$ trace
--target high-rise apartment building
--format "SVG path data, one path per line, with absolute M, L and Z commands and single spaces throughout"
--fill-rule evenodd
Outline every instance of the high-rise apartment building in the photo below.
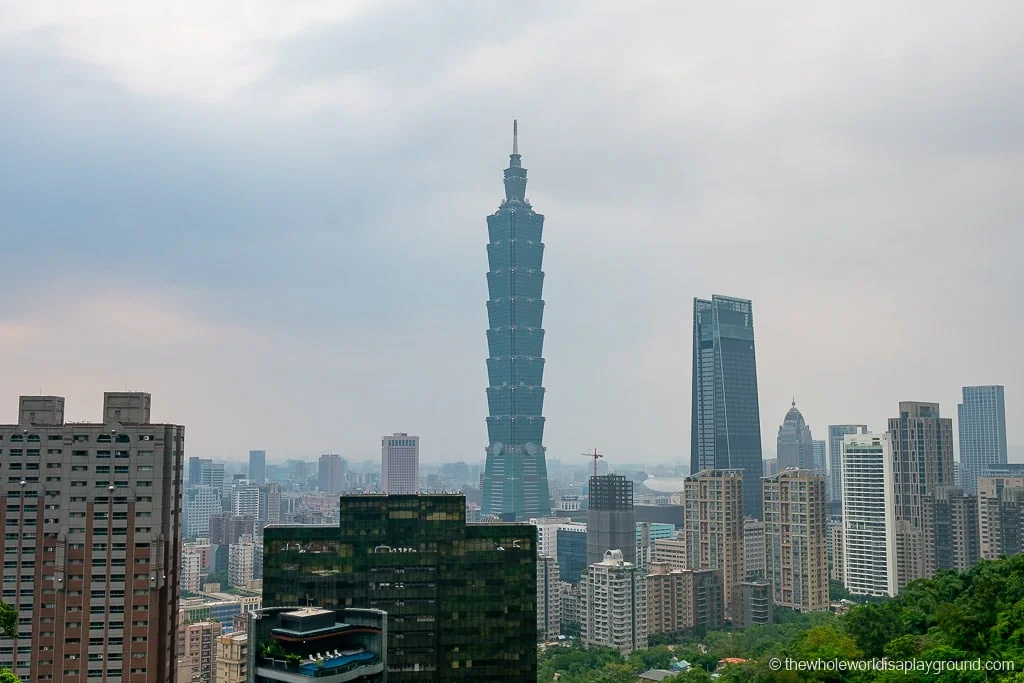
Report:
M 828 425 L 829 466 L 828 470 L 829 478 L 830 503 L 841 503 L 842 491 L 841 466 L 842 450 L 844 437 L 849 434 L 865 434 L 869 431 L 867 425 L 847 424 L 843 425 Z
M 263 603 L 267 606 L 284 607 L 304 604 L 313 599 L 321 608 L 364 607 L 387 612 L 387 662 L 389 683 L 462 680 L 483 681 L 534 680 L 537 674 L 536 643 L 536 528 L 527 524 L 465 524 L 465 496 L 448 494 L 386 495 L 342 495 L 338 527 L 269 525 L 264 531 Z
M 984 386 L 971 386 L 962 388 L 963 403 L 958 405 L 958 416 L 961 474 L 961 485 L 967 495 L 978 493 L 976 479 L 984 471 L 994 466 L 1007 463 L 1007 447 L 1004 387 L 996 385 Z
M 562 583 L 560 579 L 558 563 L 555 559 L 545 556 L 538 556 L 537 563 L 537 632 L 538 642 L 542 642 L 556 640 L 561 632 L 561 599 Z
M 250 450 L 249 453 L 248 479 L 253 483 L 259 485 L 265 483 L 266 479 L 266 450 Z
M 410 436 L 406 433 L 395 433 L 382 438 L 382 489 L 384 493 L 395 494 L 415 494 L 419 487 L 419 436 Z
M 253 536 L 255 519 L 250 515 L 236 515 L 232 513 L 219 513 L 209 517 L 209 539 L 211 544 L 226 545 L 239 542 L 242 537 L 246 535 Z
M 254 569 L 256 561 L 256 553 L 257 547 L 253 542 L 251 537 L 245 536 L 237 543 L 229 544 L 228 568 L 229 585 L 236 587 L 246 587 L 254 578 Z
M 733 621 L 734 629 L 744 629 L 751 626 L 771 624 L 773 617 L 773 600 L 772 583 L 763 577 L 742 582 L 738 588 L 740 596 L 738 614 Z
M 694 299 L 691 438 L 691 474 L 706 470 L 737 469 L 743 471 L 743 515 L 759 518 L 762 513 L 760 480 L 763 472 L 752 306 L 751 301 L 716 295 L 710 300 Z
M 347 462 L 339 454 L 322 454 L 319 459 L 319 491 L 327 493 L 341 493 L 344 489 L 344 477 L 347 467 Z
M 787 469 L 763 481 L 765 549 L 765 576 L 772 584 L 774 606 L 790 608 L 798 612 L 825 611 L 829 609 L 829 585 L 827 551 L 827 514 L 825 474 L 821 472 L 801 469 Z
M 181 590 L 193 593 L 199 592 L 202 573 L 202 555 L 200 550 L 195 547 L 186 544 L 182 550 L 181 559 L 180 582 Z
M 209 532 L 209 521 L 212 516 L 218 514 L 222 511 L 222 500 L 221 491 L 210 486 L 201 485 L 187 490 L 185 498 L 185 517 L 184 532 L 186 536 L 193 539 L 207 536 Z
M 1002 555 L 1012 555 L 1024 552 L 1024 474 L 989 474 L 978 477 L 977 481 L 978 495 L 978 521 L 980 554 L 983 559 L 997 559 Z
M 647 630 L 648 635 L 663 633 L 674 635 L 691 634 L 696 631 L 704 632 L 721 627 L 724 620 L 724 607 L 720 576 L 718 570 L 685 570 L 673 568 L 669 563 L 651 562 L 646 578 Z
M 259 521 L 269 523 L 275 523 L 281 521 L 281 488 L 279 484 L 274 483 L 264 485 L 259 487 L 259 513 L 258 517 Z
M 223 493 L 225 483 L 224 468 L 224 463 L 214 463 L 211 459 L 193 458 L 189 459 L 188 465 L 189 477 L 189 487 L 192 488 L 199 486 L 210 486 Z
M 785 417 L 783 424 L 778 428 L 777 447 L 778 466 L 780 471 L 790 468 L 797 468 L 809 470 L 814 468 L 813 438 L 809 427 L 806 423 L 801 412 L 796 408 L 795 399 Z
M 744 575 L 747 581 L 763 577 L 765 569 L 765 526 L 763 520 L 751 518 L 744 518 Z
M 218 641 L 222 633 L 222 624 L 218 621 L 207 620 L 198 622 L 186 623 L 181 626 L 179 632 L 180 639 L 179 643 L 182 655 L 179 664 L 184 670 L 179 678 L 200 683 L 214 683 L 216 674 L 216 655 Z
M 686 556 L 686 543 L 679 537 L 670 539 L 661 539 L 654 541 L 652 551 L 652 562 L 663 563 L 667 564 L 671 569 L 684 569 L 688 568 Z
M 542 270 L 544 216 L 535 212 L 526 197 L 527 171 L 522 166 L 515 131 L 509 168 L 504 171 L 505 198 L 496 212 L 488 217 L 488 323 L 487 396 L 489 415 L 487 422 L 488 437 L 481 507 L 483 513 L 509 520 L 521 520 L 551 514 L 544 445 L 543 388 L 543 314 L 545 303 L 542 297 L 544 274 Z
M 889 419 L 889 431 L 892 445 L 895 478 L 894 493 L 897 527 L 897 565 L 899 590 L 915 579 L 931 577 L 935 572 L 934 540 L 932 518 L 932 503 L 939 487 L 954 486 L 952 419 L 940 417 L 939 404 L 909 401 L 899 403 L 900 417 Z
M 231 491 L 231 510 L 234 515 L 241 515 L 259 519 L 260 505 L 260 489 L 258 486 L 249 484 L 236 484 Z
M 585 647 L 599 646 L 613 648 L 624 654 L 647 648 L 646 585 L 644 574 L 634 565 L 625 561 L 619 549 L 605 551 L 603 560 L 588 566 L 581 586 L 583 590 L 582 642 Z
M 744 498 L 745 474 L 742 470 L 705 470 L 684 478 L 684 494 L 682 539 L 685 546 L 686 568 L 695 570 L 716 569 L 721 573 L 726 618 L 732 618 L 738 609 L 736 585 L 745 579 L 744 538 Z
M 894 458 L 890 434 L 864 434 L 844 435 L 841 460 L 842 502 L 843 581 L 846 589 L 851 594 L 894 597 L 898 592 L 896 546 L 895 483 Z
M 614 549 L 621 550 L 625 561 L 635 565 L 636 527 L 633 499 L 633 482 L 620 475 L 610 475 L 591 476 L 589 483 L 589 507 L 587 513 L 587 565 L 603 560 L 605 551 Z
M 247 673 L 248 635 L 245 627 L 228 635 L 221 635 L 217 642 L 215 683 L 244 683 L 248 681 Z
M 830 520 L 829 530 L 830 581 L 844 582 L 843 527 L 841 518 Z
M 936 560 L 936 569 L 950 569 L 958 571 L 967 571 L 979 561 L 978 514 L 978 499 L 976 495 L 966 495 L 961 487 L 940 487 L 934 497 L 933 506 L 934 551 Z
M 674 537 L 676 529 L 674 524 L 659 522 L 645 522 L 637 521 L 635 539 L 635 563 L 644 573 L 653 558 L 653 545 L 656 540 L 669 539 Z
M 4 600 L 17 611 L 18 632 L 0 651 L 0 666 L 11 668 L 23 682 L 52 681 L 103 677 L 112 683 L 127 681 L 136 668 L 151 682 L 173 683 L 177 650 L 175 611 L 180 585 L 181 516 L 184 427 L 150 422 L 150 394 L 135 392 L 104 393 L 102 421 L 93 423 L 65 422 L 63 396 L 22 396 L 17 423 L 0 426 L 0 524 L 6 531 L 3 577 Z

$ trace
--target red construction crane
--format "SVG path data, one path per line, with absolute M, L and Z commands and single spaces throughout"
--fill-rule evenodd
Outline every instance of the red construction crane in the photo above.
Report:
M 598 459 L 604 457 L 604 455 L 599 453 L 596 447 L 592 453 L 586 453 L 582 454 L 584 457 L 593 458 L 594 462 L 594 477 L 598 477 Z

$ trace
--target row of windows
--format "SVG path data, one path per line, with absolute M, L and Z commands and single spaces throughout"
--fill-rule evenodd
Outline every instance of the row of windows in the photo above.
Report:
M 16 433 L 11 435 L 8 441 L 17 443 L 24 442 L 33 443 L 42 441 L 39 434 L 18 434 Z M 127 434 L 122 433 L 116 435 L 113 441 L 117 443 L 130 443 L 132 438 Z M 74 442 L 90 442 L 90 435 L 86 434 L 74 434 L 70 436 Z M 99 434 L 96 438 L 96 443 L 108 443 L 112 442 L 112 436 L 108 434 Z M 62 434 L 48 434 L 47 441 L 63 441 L 66 435 Z M 153 441 L 156 437 L 152 434 L 139 434 L 137 440 L 144 441 Z M 0 432 L 0 441 L 3 441 L 3 434 Z

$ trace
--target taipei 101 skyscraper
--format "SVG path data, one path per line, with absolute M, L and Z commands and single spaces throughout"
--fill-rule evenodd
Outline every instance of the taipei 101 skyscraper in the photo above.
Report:
M 481 508 L 482 515 L 495 515 L 506 521 L 521 521 L 550 514 L 549 491 L 543 442 L 544 420 L 542 412 L 545 391 L 542 385 L 544 365 L 542 354 L 544 331 L 542 327 L 543 308 L 542 235 L 544 216 L 535 212 L 525 196 L 527 174 L 518 151 L 517 125 L 514 121 L 513 149 L 509 166 L 504 172 L 505 198 L 496 212 L 487 218 L 489 237 L 487 248 L 489 267 L 487 276 L 489 296 L 487 304 L 489 327 L 487 334 L 489 354 L 487 365 L 489 385 L 486 391 L 489 411 L 487 421 L 488 439 Z

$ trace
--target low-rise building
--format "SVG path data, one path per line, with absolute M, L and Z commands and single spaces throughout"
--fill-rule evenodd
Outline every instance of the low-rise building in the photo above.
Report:
M 377 609 L 324 609 L 308 607 L 277 607 L 264 609 L 254 614 L 249 626 L 247 660 L 248 671 L 252 672 L 250 681 L 298 683 L 307 680 L 311 683 L 374 682 L 385 680 L 387 669 L 387 614 Z

